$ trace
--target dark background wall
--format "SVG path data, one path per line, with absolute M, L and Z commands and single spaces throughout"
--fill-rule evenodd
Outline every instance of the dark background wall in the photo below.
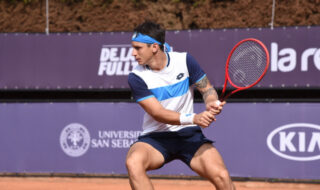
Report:
M 236 28 L 259 27 L 269 27 L 271 20 L 273 0 L 266 0 L 262 1 L 254 0 L 49 0 L 49 8 L 50 32 L 95 32 L 118 31 L 130 31 L 138 24 L 147 19 L 155 21 L 161 24 L 168 30 L 203 29 L 210 28 Z M 0 0 L 0 32 L 44 32 L 46 25 L 46 0 Z M 320 0 L 276 0 L 275 11 L 274 26 L 285 26 L 320 25 Z
M 227 28 L 270 27 L 273 0 L 259 1 L 255 0 L 138 0 L 49 0 L 49 26 L 50 32 L 99 32 L 122 31 L 131 31 L 137 25 L 146 19 L 155 21 L 159 23 L 169 30 L 177 30 L 219 28 Z M 0 0 L 0 32 L 5 33 L 18 32 L 37 33 L 41 33 L 45 32 L 46 24 L 46 0 Z M 13 90 L 0 92 L 0 98 L 4 101 L 131 101 L 131 95 L 129 90 L 123 90 L 111 89 L 113 90 L 93 91 L 61 91 L 54 90 L 46 91 L 17 91 Z M 291 26 L 307 26 L 320 25 L 320 0 L 277 0 L 275 6 L 274 27 Z M 319 101 L 320 93 L 318 89 L 274 89 L 272 90 L 250 90 L 244 93 L 240 93 L 229 100 L 231 101 Z M 201 100 L 201 96 L 196 92 L 196 100 Z

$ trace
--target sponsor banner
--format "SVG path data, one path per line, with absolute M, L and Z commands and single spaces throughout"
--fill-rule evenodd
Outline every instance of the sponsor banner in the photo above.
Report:
M 83 89 L 87 90 L 96 89 L 129 88 L 127 81 L 127 75 L 137 63 L 132 55 L 131 40 L 132 32 L 113 32 L 109 33 L 86 33 L 52 34 L 48 35 L 42 34 L 6 33 L 0 34 L 0 89 L 22 90 L 47 89 Z M 320 27 L 302 27 L 276 28 L 272 30 L 268 28 L 205 30 L 175 31 L 167 31 L 167 41 L 174 51 L 187 51 L 195 57 L 208 75 L 209 78 L 216 87 L 221 88 L 224 82 L 224 68 L 229 52 L 236 43 L 245 38 L 256 38 L 265 43 L 270 53 L 270 67 L 266 76 L 256 88 L 320 88 L 320 82 L 320 34 Z
M 8 104 L 0 104 L 0 119 L 1 123 L 0 132 L 0 173 L 78 173 L 101 174 L 126 174 L 125 163 L 126 154 L 131 144 L 135 142 L 141 132 L 143 111 L 136 103 L 37 103 L 27 104 L 12 103 Z M 217 117 L 217 121 L 209 128 L 203 129 L 204 134 L 209 138 L 215 141 L 215 145 L 222 155 L 226 164 L 232 176 L 239 177 L 277 178 L 296 179 L 320 179 L 320 119 L 317 114 L 320 110 L 320 103 L 295 103 L 291 104 L 281 103 L 229 103 L 225 107 L 223 112 Z M 192 176 L 197 175 L 180 161 L 174 161 L 158 170 L 149 172 L 149 174 L 160 175 L 183 175 Z M 204 104 L 196 103 L 194 111 L 199 112 L 204 109 Z

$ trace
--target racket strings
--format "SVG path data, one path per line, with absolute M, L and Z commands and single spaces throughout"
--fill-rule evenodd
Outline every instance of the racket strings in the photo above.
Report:
M 255 83 L 261 76 L 263 74 L 267 64 L 267 56 L 263 48 L 257 42 L 251 41 L 246 41 L 238 46 L 234 51 L 229 61 L 228 70 L 229 79 L 230 79 L 232 83 L 239 87 L 246 87 L 251 85 Z

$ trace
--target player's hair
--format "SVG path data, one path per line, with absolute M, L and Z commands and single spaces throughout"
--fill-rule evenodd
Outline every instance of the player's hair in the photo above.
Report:
M 141 24 L 134 29 L 134 33 L 135 32 L 147 35 L 153 38 L 161 43 L 160 48 L 163 52 L 164 48 L 165 38 L 165 30 L 161 28 L 161 26 L 160 25 L 155 23 L 151 21 L 145 21 L 145 22 Z

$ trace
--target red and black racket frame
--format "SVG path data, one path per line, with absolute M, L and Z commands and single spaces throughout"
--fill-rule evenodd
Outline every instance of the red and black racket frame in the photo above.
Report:
M 259 82 L 261 81 L 261 80 L 265 75 L 268 69 L 269 65 L 269 54 L 268 50 L 264 44 L 261 41 L 254 38 L 249 38 L 242 40 L 235 45 L 229 54 L 226 64 L 225 73 L 225 80 L 223 89 L 219 99 L 221 102 L 225 100 L 232 95 L 240 91 L 248 89 L 254 86 Z M 244 87 L 240 87 L 234 84 L 229 78 L 228 68 L 229 66 L 229 62 L 233 54 L 233 53 L 237 48 L 239 46 L 243 43 L 248 41 L 252 41 L 258 43 L 266 53 L 266 62 L 267 62 L 263 73 L 261 75 L 259 79 L 255 82 L 248 86 Z M 236 89 L 231 92 L 225 96 L 224 96 L 226 92 L 227 86 L 228 81 Z

